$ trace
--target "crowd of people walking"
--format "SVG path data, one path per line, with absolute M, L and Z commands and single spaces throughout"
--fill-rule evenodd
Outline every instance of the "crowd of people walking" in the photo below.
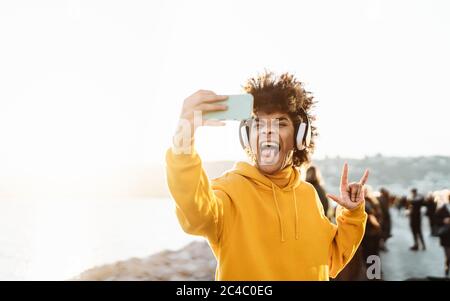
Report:
M 359 248 L 353 258 L 335 280 L 369 280 L 366 272 L 372 262 L 367 260 L 371 255 L 380 256 L 380 252 L 390 252 L 387 243 L 392 236 L 392 209 L 396 209 L 399 217 L 408 218 L 411 234 L 412 244 L 409 248 L 410 252 L 427 251 L 422 226 L 422 220 L 425 216 L 429 222 L 430 236 L 437 237 L 444 251 L 443 261 L 444 265 L 443 273 L 445 277 L 449 277 L 450 263 L 450 190 L 436 191 L 423 195 L 415 188 L 410 189 L 409 195 L 393 195 L 385 187 L 375 191 L 368 185 L 365 189 L 365 208 L 368 218 L 367 218 L 365 234 Z M 312 184 L 316 189 L 327 216 L 330 220 L 335 221 L 335 207 L 331 206 L 326 197 L 324 183 L 317 167 L 312 166 L 307 170 L 306 181 Z

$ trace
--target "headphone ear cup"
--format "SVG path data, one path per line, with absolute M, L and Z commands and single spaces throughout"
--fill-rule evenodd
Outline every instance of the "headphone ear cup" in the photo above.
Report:
M 305 123 L 301 123 L 299 126 L 296 138 L 296 146 L 298 150 L 303 150 L 306 146 L 304 142 L 305 133 L 307 130 L 307 124 Z
M 308 122 L 307 129 L 307 130 L 305 138 L 305 147 L 308 147 L 310 145 L 312 136 L 312 130 L 310 125 Z
M 249 129 L 245 121 L 241 121 L 239 128 L 239 136 L 241 145 L 243 149 L 249 148 L 250 147 L 249 138 Z

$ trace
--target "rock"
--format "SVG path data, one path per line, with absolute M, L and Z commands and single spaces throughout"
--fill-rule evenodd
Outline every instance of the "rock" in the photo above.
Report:
M 136 280 L 140 281 L 151 280 L 214 280 L 216 261 L 210 249 L 209 245 L 205 242 L 192 242 L 180 250 L 174 251 L 163 251 L 145 258 L 132 258 L 128 260 L 92 268 L 82 273 L 71 280 L 86 281 L 131 281 Z

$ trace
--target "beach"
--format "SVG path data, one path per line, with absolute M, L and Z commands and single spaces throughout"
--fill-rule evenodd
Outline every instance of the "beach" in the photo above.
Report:
M 142 258 L 166 250 L 177 250 L 194 241 L 201 241 L 203 239 L 185 234 L 179 225 L 175 214 L 173 201 L 168 198 L 126 199 L 96 199 L 25 199 L 3 200 L 0 204 L 0 219 L 2 223 L 0 230 L 0 280 L 64 280 L 71 279 L 92 268 L 133 258 Z

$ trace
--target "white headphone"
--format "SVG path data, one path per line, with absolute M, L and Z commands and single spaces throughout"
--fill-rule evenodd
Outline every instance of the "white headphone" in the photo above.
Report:
M 312 133 L 309 119 L 305 111 L 301 109 L 302 112 L 305 117 L 305 122 L 301 122 L 298 127 L 296 138 L 296 148 L 301 151 L 308 147 L 311 142 L 311 137 Z M 245 149 L 250 148 L 249 136 L 250 130 L 249 120 L 244 120 L 240 122 L 239 130 L 239 134 L 241 146 Z

